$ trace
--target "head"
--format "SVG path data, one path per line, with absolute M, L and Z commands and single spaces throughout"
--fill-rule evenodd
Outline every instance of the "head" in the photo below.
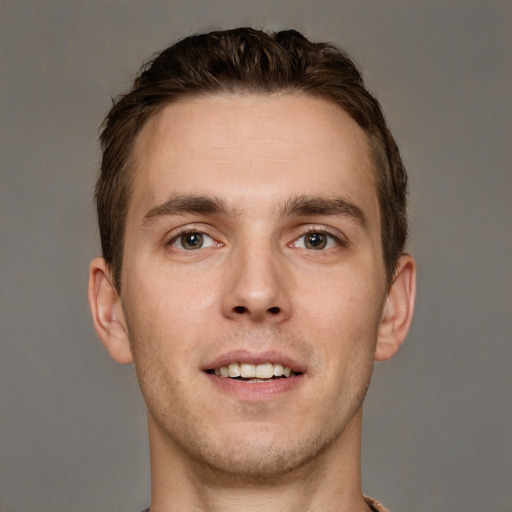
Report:
M 123 259 L 125 225 L 133 178 L 131 159 L 136 138 L 145 124 L 166 106 L 181 99 L 216 93 L 291 94 L 303 94 L 325 99 L 339 106 L 360 126 L 367 136 L 372 154 L 380 210 L 382 247 L 387 280 L 391 283 L 398 257 L 403 250 L 407 237 L 406 191 L 407 187 L 407 175 L 401 160 L 397 145 L 386 123 L 379 103 L 366 89 L 359 71 L 348 56 L 329 43 L 312 43 L 296 31 L 291 30 L 270 34 L 248 28 L 243 28 L 188 37 L 163 51 L 142 69 L 131 90 L 115 103 L 104 122 L 101 137 L 103 156 L 100 175 L 96 188 L 96 200 L 103 255 L 112 272 L 115 286 L 120 290 Z
M 191 37 L 162 52 L 136 79 L 133 89 L 116 103 L 106 119 L 102 137 L 104 156 L 96 193 L 104 257 L 91 263 L 89 295 L 97 332 L 114 359 L 122 363 L 134 362 L 147 407 L 150 443 L 173 462 L 185 460 L 202 471 L 206 467 L 237 475 L 283 474 L 334 452 L 348 455 L 336 465 L 353 463 L 358 444 L 361 404 L 369 383 L 374 361 L 389 359 L 398 349 L 410 325 L 414 295 L 414 262 L 409 255 L 401 254 L 406 236 L 405 205 L 406 175 L 377 101 L 367 92 L 352 61 L 328 44 L 312 43 L 293 30 L 269 35 L 248 28 Z

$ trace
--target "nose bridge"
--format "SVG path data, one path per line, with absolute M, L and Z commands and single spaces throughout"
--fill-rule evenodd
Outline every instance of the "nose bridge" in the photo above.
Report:
M 288 295 L 286 275 L 283 258 L 278 246 L 269 237 L 259 236 L 253 236 L 233 250 L 229 263 L 228 274 L 228 283 L 224 299 L 224 311 L 227 316 L 238 319 L 242 318 L 249 318 L 253 321 L 261 321 L 268 319 L 279 322 L 290 315 L 290 303 Z

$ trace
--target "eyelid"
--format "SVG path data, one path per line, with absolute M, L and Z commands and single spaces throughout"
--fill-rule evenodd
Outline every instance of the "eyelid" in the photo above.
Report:
M 168 232 L 164 238 L 164 246 L 171 246 L 180 237 L 185 234 L 192 233 L 198 233 L 210 238 L 214 241 L 213 245 L 216 246 L 224 245 L 211 232 L 210 226 L 204 224 L 196 225 L 192 224 L 189 224 L 176 228 Z M 186 252 L 190 252 L 194 250 L 189 250 Z
M 175 249 L 184 250 L 188 252 L 191 252 L 212 247 L 216 245 L 216 241 L 210 236 L 205 233 L 200 232 L 196 231 L 190 232 L 185 232 L 172 238 L 169 242 L 168 246 L 169 245 Z M 184 247 L 182 239 L 184 235 L 188 235 L 189 234 L 196 234 L 201 235 L 202 240 L 201 242 L 201 246 L 196 248 L 197 247 L 188 248 Z
M 298 235 L 293 240 L 290 245 L 294 243 L 299 239 L 309 234 L 314 233 L 321 233 L 326 235 L 330 237 L 336 241 L 340 246 L 346 247 L 348 244 L 348 239 L 342 232 L 337 229 L 321 225 L 308 224 L 299 227 Z

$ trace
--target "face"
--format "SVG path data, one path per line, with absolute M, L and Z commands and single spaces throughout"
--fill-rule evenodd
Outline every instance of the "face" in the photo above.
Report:
M 188 99 L 167 107 L 147 123 L 137 139 L 133 155 L 134 184 L 127 219 L 119 315 L 126 326 L 141 388 L 148 408 L 150 435 L 161 439 L 184 456 L 225 472 L 251 474 L 278 473 L 300 466 L 339 441 L 356 418 L 369 383 L 386 289 L 380 234 L 378 200 L 367 136 L 336 104 L 306 96 L 217 96 Z

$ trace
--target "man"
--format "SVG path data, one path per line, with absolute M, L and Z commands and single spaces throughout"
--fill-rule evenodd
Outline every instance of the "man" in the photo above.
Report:
M 162 52 L 138 76 L 131 91 L 119 99 L 105 120 L 102 136 L 103 159 L 96 195 L 103 255 L 91 262 L 89 296 L 96 332 L 113 358 L 124 365 L 134 362 L 147 409 L 152 478 L 151 511 L 356 511 L 385 510 L 376 502 L 362 495 L 360 477 L 361 406 L 369 384 L 374 360 L 385 361 L 396 353 L 409 329 L 415 294 L 415 262 L 403 249 L 406 238 L 406 173 L 377 101 L 366 91 L 360 75 L 348 57 L 330 45 L 310 42 L 293 30 L 269 35 L 249 28 L 189 37 Z

